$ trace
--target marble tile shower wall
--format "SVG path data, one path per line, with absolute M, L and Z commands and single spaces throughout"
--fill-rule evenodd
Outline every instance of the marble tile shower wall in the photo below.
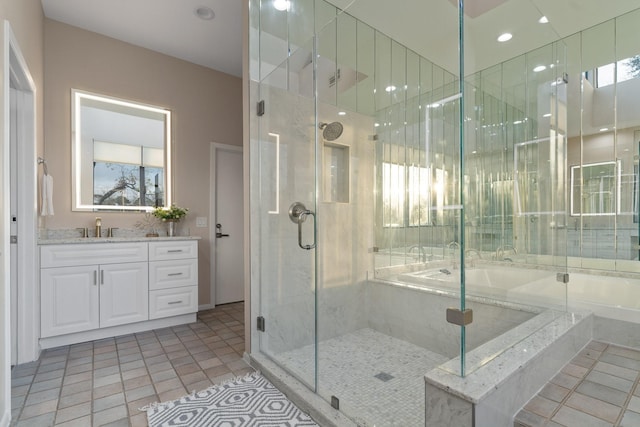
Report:
M 375 130 L 373 118 L 349 111 L 344 115 L 338 115 L 338 109 L 333 105 L 319 104 L 318 115 L 321 122 L 341 121 L 344 128 L 342 135 L 333 143 L 348 148 L 349 154 L 348 193 L 348 202 L 329 201 L 329 188 L 322 187 L 319 196 L 318 258 L 319 262 L 318 277 L 319 322 L 318 331 L 320 341 L 340 336 L 367 327 L 365 298 L 367 274 L 373 271 L 373 254 L 369 251 L 374 245 L 374 170 L 375 142 L 372 137 Z M 320 174 L 324 173 L 329 168 L 323 167 Z M 326 184 L 326 180 L 321 176 L 320 181 Z M 324 158 L 321 162 L 325 163 L 330 159 Z
M 261 313 L 268 324 L 265 333 L 260 336 L 262 348 L 272 353 L 278 353 L 314 343 L 315 306 L 313 281 L 314 251 L 302 250 L 298 245 L 297 225 L 290 220 L 288 213 L 290 205 L 294 202 L 301 202 L 310 209 L 314 210 L 314 190 L 315 186 L 314 167 L 314 107 L 313 100 L 276 87 L 263 84 L 261 94 L 267 108 L 261 121 L 260 138 L 260 173 L 253 185 L 259 188 L 261 198 L 259 223 L 260 271 L 259 276 Z M 268 187 L 272 182 L 278 175 L 280 187 L 272 190 Z M 274 150 L 273 135 L 277 135 L 278 151 Z M 311 220 L 304 224 L 305 231 L 311 228 Z M 279 171 L 277 161 L 279 153 Z M 280 203 L 276 207 L 275 200 Z
M 266 206 L 261 206 L 262 218 L 254 217 L 261 225 L 260 240 L 267 243 L 258 255 L 260 260 L 261 308 L 263 315 L 267 312 L 271 326 L 260 338 L 265 348 L 276 354 L 313 343 L 315 336 L 314 251 L 304 251 L 298 245 L 297 226 L 288 218 L 288 210 L 291 203 L 298 200 L 312 210 L 315 203 L 315 163 L 316 158 L 314 112 L 313 100 L 272 86 L 262 93 L 270 111 L 278 113 L 269 115 L 263 122 L 268 129 L 260 129 L 261 143 L 268 140 L 269 133 L 278 135 L 280 143 L 280 205 L 277 214 L 268 213 Z M 324 340 L 366 327 L 363 303 L 367 273 L 373 270 L 373 257 L 369 250 L 373 245 L 373 180 L 374 174 L 373 119 L 356 113 L 339 116 L 336 107 L 323 105 L 319 107 L 318 117 L 320 122 L 342 121 L 344 132 L 332 145 L 348 149 L 348 199 L 340 202 L 330 200 L 325 188 L 320 186 L 316 211 L 318 220 L 317 257 L 319 339 Z M 263 180 L 274 170 L 273 157 L 263 156 L 260 166 Z M 318 181 L 324 182 L 322 175 L 324 168 L 320 167 Z M 322 157 L 317 160 L 322 165 L 331 159 Z M 305 232 L 311 228 L 311 221 L 303 225 Z M 310 233 L 304 233 L 304 243 L 311 239 Z M 324 141 L 320 140 L 320 148 L 319 153 L 324 153 Z

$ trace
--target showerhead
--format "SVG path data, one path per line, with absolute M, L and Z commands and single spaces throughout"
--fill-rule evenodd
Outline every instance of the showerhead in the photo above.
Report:
M 323 130 L 323 138 L 328 141 L 333 141 L 339 138 L 343 131 L 343 125 L 339 122 L 333 122 L 331 123 L 320 123 L 319 128 Z

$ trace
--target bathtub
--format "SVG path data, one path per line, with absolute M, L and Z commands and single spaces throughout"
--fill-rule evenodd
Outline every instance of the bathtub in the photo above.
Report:
M 616 273 L 573 268 L 569 269 L 569 281 L 567 285 L 557 281 L 557 272 L 542 269 L 490 263 L 473 267 L 467 267 L 465 271 L 466 295 L 484 297 L 527 305 L 556 308 L 566 308 L 572 311 L 589 311 L 600 316 L 632 322 L 640 322 L 640 275 L 633 273 Z M 396 281 L 426 288 L 460 292 L 460 270 L 441 266 L 420 271 L 398 274 Z
M 527 304 L 536 304 L 551 303 L 555 306 L 559 304 L 561 300 L 551 301 L 546 298 L 539 298 L 539 292 L 534 292 L 534 298 L 522 298 L 520 290 L 524 285 L 531 285 L 531 289 L 536 289 L 536 285 L 552 283 L 556 284 L 556 273 L 539 269 L 528 269 L 490 264 L 485 266 L 471 267 L 465 269 L 466 296 L 473 295 L 483 297 L 493 298 L 504 301 L 512 301 Z M 401 282 L 415 284 L 429 288 L 433 288 L 456 291 L 460 290 L 460 269 L 438 267 L 421 271 L 398 275 L 397 280 Z M 557 294 L 557 298 L 562 296 Z

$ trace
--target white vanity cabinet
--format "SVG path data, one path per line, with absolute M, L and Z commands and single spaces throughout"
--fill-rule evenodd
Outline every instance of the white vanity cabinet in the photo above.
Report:
M 198 243 L 195 238 L 131 241 L 104 241 L 89 243 L 47 243 L 40 246 L 41 346 L 46 348 L 194 322 L 198 308 Z
M 197 241 L 158 241 L 160 242 L 149 242 L 149 319 L 156 319 L 198 311 L 198 280 Z
M 90 266 L 47 268 L 41 269 L 41 337 L 47 337 L 99 328 L 99 290 L 97 286 L 97 269 L 95 265 Z
M 106 244 L 47 245 L 41 247 L 41 337 L 47 337 L 148 320 L 148 252 L 146 243 L 116 243 Z

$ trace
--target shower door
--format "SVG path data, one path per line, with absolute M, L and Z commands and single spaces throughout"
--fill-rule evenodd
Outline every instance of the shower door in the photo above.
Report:
M 282 64 L 274 69 L 261 81 L 256 113 L 259 117 L 259 141 L 254 141 L 254 157 L 257 161 L 252 170 L 259 170 L 258 181 L 252 183 L 254 194 L 259 193 L 259 212 L 253 212 L 252 225 L 259 227 L 251 233 L 259 233 L 257 253 L 259 272 L 260 299 L 259 303 L 258 330 L 259 348 L 262 353 L 314 390 L 316 382 L 316 277 L 315 264 L 316 158 L 315 105 L 313 94 L 312 64 L 307 61 L 311 59 L 311 50 L 302 47 Z

